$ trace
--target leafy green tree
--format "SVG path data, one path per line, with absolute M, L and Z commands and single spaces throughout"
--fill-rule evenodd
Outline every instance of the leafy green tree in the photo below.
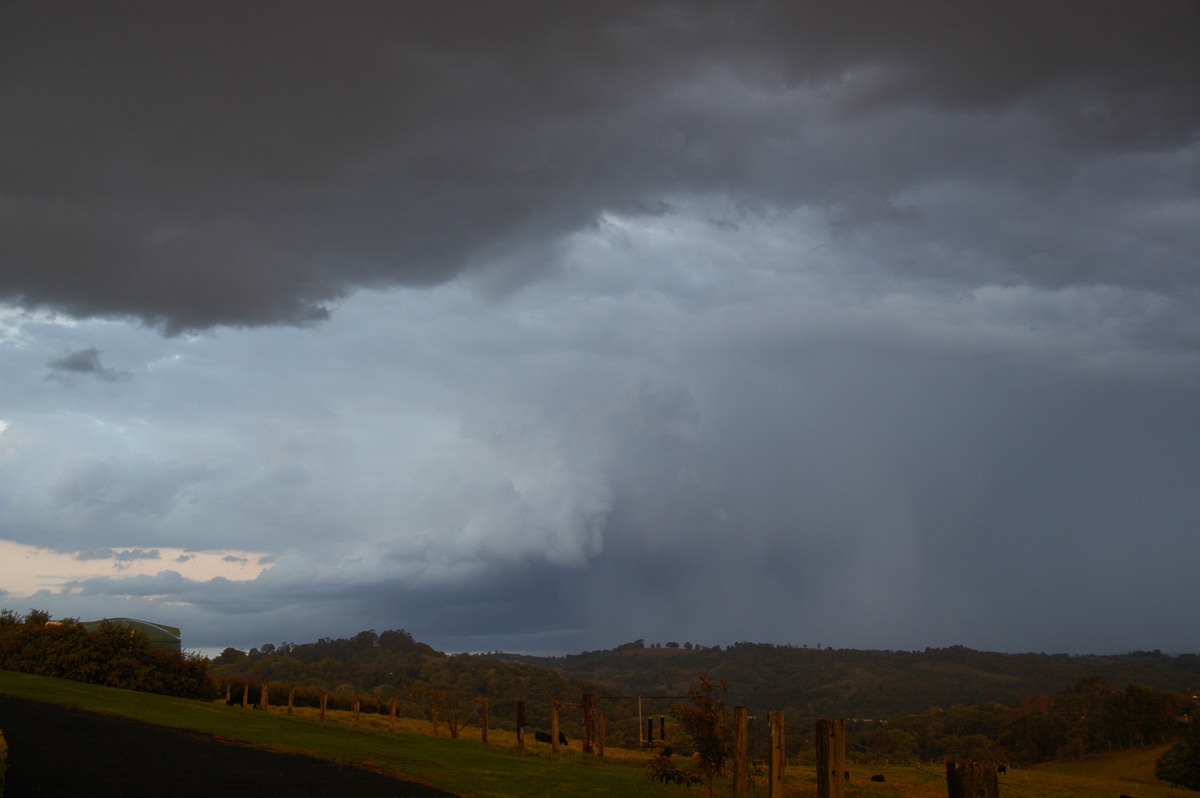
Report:
M 1157 760 L 1155 769 L 1156 777 L 1173 784 L 1194 790 L 1200 790 L 1200 721 L 1193 719 L 1185 730 L 1180 740 Z
M 246 652 L 240 650 L 232 647 L 226 647 L 221 654 L 212 660 L 212 664 L 216 666 L 236 663 L 247 658 Z

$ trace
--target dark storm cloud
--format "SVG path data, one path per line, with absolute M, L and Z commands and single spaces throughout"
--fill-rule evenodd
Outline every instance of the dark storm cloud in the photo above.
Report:
M 395 580 L 333 583 L 300 579 L 266 585 L 260 580 L 243 582 L 224 579 L 192 580 L 170 570 L 124 578 L 96 577 L 72 581 L 63 586 L 70 594 L 111 607 L 168 594 L 189 606 L 181 612 L 188 618 L 193 645 L 250 645 L 293 639 L 308 639 L 315 634 L 347 635 L 347 622 L 363 628 L 405 628 L 423 641 L 446 650 L 477 650 L 512 647 L 515 641 L 543 641 L 535 650 L 563 650 L 580 643 L 586 597 L 578 590 L 579 572 L 575 569 L 530 565 L 483 576 L 469 585 L 415 589 Z M 224 628 L 218 633 L 198 631 L 213 623 L 209 613 L 219 617 L 239 616 L 239 629 Z M 31 598 L 51 607 L 62 599 L 45 592 Z
M 1005 244 L 996 273 L 1045 285 L 1103 281 L 1195 286 L 1193 270 L 1142 244 L 1111 253 L 1110 218 L 1044 224 L 1013 243 L 1012 211 L 1031 202 L 1055 218 L 1073 210 L 1087 219 L 1100 195 L 1137 195 L 1145 186 L 1097 185 L 1092 159 L 1168 153 L 1192 141 L 1200 124 L 1200 26 L 1195 3 L 816 3 L 392 4 L 285 5 L 11 2 L 0 11 L 0 95 L 10 119 L 0 138 L 0 299 L 85 317 L 134 317 L 170 333 L 219 325 L 307 324 L 325 319 L 342 296 L 358 287 L 430 284 L 489 269 L 485 290 L 503 293 L 555 267 L 560 238 L 595 223 L 602 212 L 650 213 L 689 193 L 726 195 L 749 206 L 818 204 L 849 229 L 891 224 L 965 248 L 970 245 L 938 198 L 903 196 L 908 190 L 1000 183 L 1013 187 L 1012 207 L 967 196 L 973 230 Z M 900 230 L 899 269 L 940 268 Z M 1134 219 L 1189 247 L 1198 235 L 1187 224 Z M 1160 198 L 1195 197 L 1196 185 L 1171 184 L 1169 163 L 1158 165 Z M 1150 275 L 1130 274 L 1130 262 L 1146 262 Z M 1096 252 L 1076 246 L 1097 236 Z
M 92 551 L 75 553 L 77 558 L 83 560 L 112 559 L 119 563 L 125 563 L 137 560 L 150 560 L 161 559 L 160 551 L 154 550 L 130 549 L 117 550 L 109 548 L 102 548 Z
M 111 369 L 103 366 L 100 359 L 101 351 L 94 347 L 66 353 L 46 364 L 51 368 L 50 378 L 61 378 L 67 375 L 89 375 L 105 381 L 120 381 L 129 379 L 132 375 L 128 372 Z
M 707 643 L 742 639 L 817 644 L 898 648 L 958 643 L 984 648 L 1116 652 L 1138 640 L 1168 639 L 1195 625 L 1161 608 L 1165 595 L 1187 604 L 1197 593 L 1186 575 L 1200 550 L 1189 530 L 1200 507 L 1195 453 L 1200 434 L 1190 417 L 1199 392 L 1153 381 L 1102 378 L 1067 380 L 1032 363 L 1002 365 L 982 357 L 951 359 L 899 353 L 883 347 L 874 354 L 839 350 L 796 352 L 791 373 L 773 375 L 770 391 L 738 370 L 730 372 L 704 446 L 720 456 L 703 458 L 696 481 L 650 479 L 655 494 L 620 491 L 606 531 L 605 546 L 576 586 L 589 601 L 587 629 L 610 644 L 632 637 Z M 1146 589 L 1143 581 L 1151 574 L 1158 588 Z

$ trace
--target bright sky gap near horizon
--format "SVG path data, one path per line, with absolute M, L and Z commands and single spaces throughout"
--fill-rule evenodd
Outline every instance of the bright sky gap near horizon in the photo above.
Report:
M 248 646 L 401 628 L 443 651 L 573 652 L 635 640 L 908 649 L 960 644 L 980 649 L 1085 653 L 1200 650 L 1200 57 L 1200 6 L 1193 2 L 746 2 L 464 3 L 10 2 L 0 5 L 0 471 L 0 606 L 82 618 L 136 616 L 183 628 L 185 648 Z

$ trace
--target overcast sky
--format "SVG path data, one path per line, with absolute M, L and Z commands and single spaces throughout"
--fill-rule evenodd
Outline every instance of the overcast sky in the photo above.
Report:
M 956 644 L 1001 651 L 1200 651 L 1200 6 L 1193 2 L 685 2 L 107 3 L 6 0 L 0 11 L 0 607 L 74 617 L 135 616 L 183 627 L 185 647 L 248 646 L 401 628 L 442 650 L 580 651 L 634 640 L 911 649 Z

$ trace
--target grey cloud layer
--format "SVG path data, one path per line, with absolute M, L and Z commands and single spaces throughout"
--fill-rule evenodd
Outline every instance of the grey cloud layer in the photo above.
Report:
M 1200 354 L 1200 12 L 1194 3 L 500 3 L 271 5 L 9 2 L 0 7 L 0 100 L 15 123 L 0 126 L 0 350 L 0 538 L 119 560 L 177 548 L 266 552 L 273 567 L 251 582 L 190 581 L 165 560 L 157 576 L 95 578 L 19 600 L 61 614 L 170 615 L 199 645 L 246 645 L 401 626 L 444 648 L 580 649 L 636 638 L 910 647 L 945 644 L 1080 651 L 1192 647 L 1200 628 L 1176 609 L 1196 604 Z
M 1054 285 L 1097 282 L 1195 289 L 1195 269 L 1181 267 L 1176 254 L 1196 247 L 1194 167 L 1180 172 L 1177 153 L 1192 144 L 1200 122 L 1200 31 L 1195 4 L 1163 2 L 1149 10 L 1126 3 L 909 3 L 904 5 L 785 3 L 400 4 L 384 8 L 342 3 L 305 9 L 227 4 L 90 4 L 16 2 L 1 11 L 0 96 L 15 121 L 0 134 L 0 296 L 29 308 L 49 308 L 77 316 L 136 317 L 171 333 L 220 325 L 304 324 L 325 319 L 340 297 L 357 287 L 433 284 L 467 271 L 491 270 L 490 290 L 504 292 L 555 267 L 562 236 L 596 223 L 604 211 L 650 213 L 686 195 L 728 196 L 752 209 L 815 203 L 848 229 L 868 228 L 896 249 L 891 267 L 970 282 L 1017 281 Z M 981 271 L 964 274 L 960 262 L 979 251 L 979 236 L 995 245 Z M 1115 193 L 1128 200 L 1116 206 L 1099 202 Z

